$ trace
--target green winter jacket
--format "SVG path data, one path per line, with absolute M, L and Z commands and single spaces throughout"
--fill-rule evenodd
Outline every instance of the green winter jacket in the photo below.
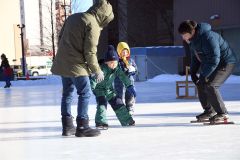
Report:
M 110 4 L 105 0 L 99 0 L 99 2 L 95 3 L 87 12 L 83 13 L 77 13 L 69 16 L 61 30 L 59 37 L 58 50 L 51 69 L 52 73 L 58 75 L 69 77 L 86 76 L 92 73 L 99 73 L 100 69 L 96 55 L 98 42 L 101 30 L 105 26 L 114 18 L 112 8 Z
M 131 81 L 127 75 L 123 72 L 119 65 L 114 69 L 115 70 L 109 68 L 106 64 L 102 64 L 101 67 L 102 70 L 104 74 L 104 79 L 102 82 L 98 83 L 96 83 L 96 81 L 92 76 L 91 79 L 91 87 L 93 92 L 96 97 L 103 96 L 104 96 L 108 99 L 107 100 L 113 99 L 112 98 L 117 95 L 116 94 L 113 85 L 114 80 L 117 76 L 122 81 L 126 88 L 131 85 L 133 85 Z

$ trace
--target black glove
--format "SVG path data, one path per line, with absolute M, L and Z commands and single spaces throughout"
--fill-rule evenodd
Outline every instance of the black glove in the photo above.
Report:
M 207 84 L 208 80 L 206 77 L 200 75 L 199 80 L 197 83 L 197 85 L 201 85 L 202 86 Z
M 132 86 L 134 85 L 129 85 L 131 86 L 127 87 L 127 91 L 135 97 L 136 97 L 136 92 L 134 87 Z
M 195 74 L 191 74 L 191 78 L 194 84 L 196 85 L 199 80 L 199 77 Z

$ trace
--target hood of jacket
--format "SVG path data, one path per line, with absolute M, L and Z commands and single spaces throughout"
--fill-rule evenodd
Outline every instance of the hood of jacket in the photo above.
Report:
M 98 0 L 94 5 L 87 10 L 87 13 L 91 14 L 95 16 L 98 23 L 101 28 L 104 28 L 108 23 L 114 19 L 114 16 L 111 4 L 105 0 Z
M 122 59 L 124 57 L 121 57 L 121 53 L 123 49 L 127 49 L 129 54 L 128 55 L 126 58 L 129 58 L 130 56 L 130 49 L 127 43 L 125 42 L 120 42 L 119 44 L 118 42 L 117 51 L 117 52 L 120 58 Z

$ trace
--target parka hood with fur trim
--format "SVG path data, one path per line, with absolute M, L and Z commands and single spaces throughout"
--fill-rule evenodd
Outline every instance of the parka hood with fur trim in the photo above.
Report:
M 108 1 L 104 0 L 98 0 L 93 6 L 89 8 L 86 12 L 94 15 L 95 16 L 98 23 L 101 28 L 104 28 L 108 23 L 114 19 L 114 16 L 111 4 Z

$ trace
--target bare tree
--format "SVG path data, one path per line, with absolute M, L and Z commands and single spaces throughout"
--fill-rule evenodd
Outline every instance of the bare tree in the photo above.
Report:
M 53 12 L 53 0 L 51 0 L 50 12 L 51 18 L 51 31 L 52 45 L 53 59 L 55 58 L 55 36 L 54 27 Z

